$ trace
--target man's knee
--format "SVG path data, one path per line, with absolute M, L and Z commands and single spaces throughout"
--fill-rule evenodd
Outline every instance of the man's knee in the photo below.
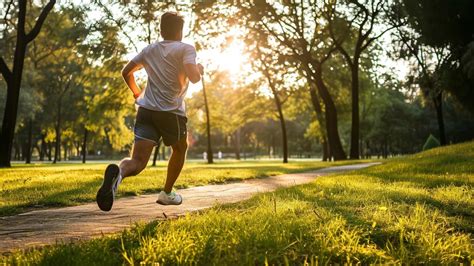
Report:
M 185 153 L 187 151 L 188 145 L 186 138 L 181 140 L 176 143 L 177 144 L 172 145 L 173 152 Z

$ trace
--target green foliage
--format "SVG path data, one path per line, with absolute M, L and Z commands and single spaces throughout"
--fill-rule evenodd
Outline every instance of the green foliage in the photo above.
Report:
M 42 30 L 29 49 L 28 57 L 25 63 L 24 79 L 20 99 L 17 133 L 17 141 L 22 142 L 26 141 L 27 125 L 25 119 L 33 118 L 33 147 L 38 146 L 41 139 L 47 142 L 53 142 L 58 133 L 62 136 L 61 144 L 71 149 L 76 148 L 81 144 L 84 128 L 89 129 L 89 140 L 98 149 L 106 149 L 119 151 L 130 145 L 133 138 L 130 125 L 126 123 L 126 119 L 133 114 L 133 99 L 123 86 L 120 70 L 125 63 L 122 58 L 126 52 L 124 45 L 120 43 L 118 36 L 118 28 L 99 22 L 89 26 L 87 10 L 84 6 L 63 5 L 51 12 Z M 0 110 L 3 109 L 4 94 L 0 92 Z M 58 115 L 62 120 L 58 131 L 56 129 Z
M 235 146 L 239 130 L 246 126 L 250 126 L 250 134 L 255 133 L 256 128 L 251 126 L 253 121 L 261 121 L 274 114 L 274 108 L 270 99 L 261 95 L 256 90 L 256 85 L 252 84 L 245 86 L 233 82 L 226 71 L 216 71 L 209 75 L 204 75 L 208 103 L 210 111 L 211 135 L 216 140 L 232 138 Z M 186 99 L 188 122 L 188 128 L 193 136 L 199 136 L 206 136 L 206 119 L 203 92 L 201 90 L 194 93 L 191 98 Z M 213 146 L 215 147 L 225 141 L 216 141 L 212 140 Z M 259 142 L 265 136 L 255 134 Z M 207 138 L 203 137 L 200 140 L 204 140 Z M 204 141 L 201 141 L 201 148 Z M 193 146 L 194 139 L 191 142 Z
M 182 218 L 137 225 L 119 235 L 109 236 L 75 244 L 55 245 L 42 249 L 19 252 L 3 258 L 6 264 L 71 264 L 86 263 L 107 265 L 126 264 L 153 264 L 168 265 L 173 264 L 226 265 L 269 264 L 273 265 L 326 264 L 470 264 L 474 258 L 473 234 L 474 214 L 474 164 L 474 142 L 434 149 L 408 157 L 396 159 L 379 166 L 343 174 L 320 177 L 313 183 L 261 194 L 241 203 L 219 206 L 201 213 L 189 214 Z
M 28 48 L 23 76 L 14 151 L 19 157 L 24 156 L 28 138 L 28 126 L 32 124 L 34 160 L 42 147 L 49 147 L 55 141 L 58 103 L 62 103 L 60 130 L 62 146 L 72 152 L 75 159 L 80 154 L 84 129 L 88 130 L 88 149 L 90 153 L 99 150 L 107 157 L 130 149 L 133 138 L 132 126 L 135 112 L 132 97 L 119 72 L 129 57 L 147 44 L 159 39 L 159 18 L 163 11 L 178 10 L 186 17 L 185 41 L 195 41 L 200 62 L 206 65 L 206 75 L 212 127 L 212 142 L 227 155 L 239 138 L 242 152 L 259 154 L 278 153 L 281 149 L 280 132 L 271 93 L 262 75 L 257 52 L 261 51 L 269 71 L 270 80 L 274 82 L 282 101 L 287 127 L 290 155 L 320 154 L 322 137 L 325 137 L 324 107 L 317 117 L 308 92 L 313 80 L 305 76 L 305 65 L 314 70 L 316 66 L 311 64 L 326 58 L 328 51 L 333 51 L 320 71 L 336 106 L 342 145 L 348 147 L 351 124 L 351 75 L 343 56 L 335 49 L 327 28 L 330 12 L 335 12 L 331 23 L 344 48 L 352 55 L 358 29 L 350 26 L 351 17 L 355 15 L 353 25 L 361 23 L 364 16 L 357 9 L 365 5 L 369 6 L 373 1 L 359 1 L 362 5 L 356 5 L 355 1 L 329 2 L 308 1 L 260 4 L 251 2 L 206 1 L 193 4 L 181 4 L 174 1 L 103 1 L 59 3 L 49 15 L 39 35 Z M 395 8 L 402 10 L 401 17 L 410 21 L 402 29 L 415 50 L 426 62 L 426 73 L 413 80 L 416 85 L 399 82 L 397 73 L 388 73 L 392 82 L 385 82 L 379 63 L 385 65 L 385 39 L 375 45 L 370 45 L 360 57 L 360 125 L 362 153 L 374 155 L 406 154 L 420 150 L 428 133 L 437 130 L 433 113 L 423 96 L 432 96 L 441 90 L 450 92 L 443 94 L 446 129 L 449 143 L 473 139 L 474 118 L 453 104 L 454 96 L 472 111 L 474 63 L 470 9 L 472 3 L 468 0 L 456 0 L 452 2 L 417 0 L 409 1 L 401 0 L 393 2 Z M 190 156 L 200 153 L 205 149 L 205 130 L 202 93 L 198 92 L 187 99 L 190 134 L 193 138 L 190 148 Z M 237 73 L 219 71 L 216 56 L 208 57 L 226 50 L 228 44 L 244 42 L 243 57 L 248 57 L 250 62 Z M 0 54 L 12 54 L 16 33 L 13 24 L 17 15 L 17 5 L 13 4 L 7 27 L 0 30 Z M 442 57 L 453 55 L 442 70 L 435 73 L 437 59 L 429 48 L 440 47 L 447 44 L 446 49 L 438 49 Z M 41 11 L 39 3 L 33 2 L 28 5 L 27 30 L 31 28 Z M 6 95 L 5 82 L 0 75 L 0 120 L 3 113 Z M 419 85 L 429 83 L 431 77 L 437 88 L 425 95 L 418 93 Z M 374 21 L 379 32 L 394 21 L 379 17 Z M 406 50 L 392 56 L 396 60 L 411 54 Z M 12 57 L 4 57 L 7 65 L 12 66 Z M 63 93 L 70 76 L 72 85 Z M 398 42 L 397 48 L 404 46 Z
M 430 134 L 425 143 L 423 146 L 423 151 L 429 150 L 430 149 L 435 148 L 440 146 L 440 143 L 438 139 L 431 134 Z
M 474 83 L 474 79 L 470 71 L 472 58 L 471 48 L 473 39 L 474 29 L 471 25 L 474 25 L 474 19 L 471 14 L 474 7 L 474 2 L 469 0 L 455 0 L 447 2 L 440 0 L 402 0 L 398 5 L 406 14 L 402 15 L 409 22 L 410 31 L 417 36 L 409 36 L 411 43 L 419 42 L 415 51 L 421 53 L 423 49 L 434 51 L 430 54 L 436 54 L 436 68 L 443 66 L 431 82 L 435 81 L 442 84 L 442 89 L 448 91 L 457 98 L 457 100 L 472 112 L 474 112 L 472 102 L 474 98 L 474 93 L 472 89 Z M 444 52 L 444 58 L 441 56 Z

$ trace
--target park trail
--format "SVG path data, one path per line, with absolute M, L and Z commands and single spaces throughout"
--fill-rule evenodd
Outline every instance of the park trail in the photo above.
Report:
M 136 222 L 146 222 L 174 218 L 181 216 L 187 213 L 204 209 L 220 204 L 233 203 L 245 200 L 258 193 L 273 191 L 279 188 L 308 183 L 321 176 L 333 173 L 355 170 L 371 166 L 378 163 L 359 164 L 331 167 L 308 172 L 281 175 L 258 179 L 254 179 L 218 185 L 207 185 L 178 190 L 183 197 L 183 205 L 175 206 L 164 206 L 156 204 L 157 194 L 121 198 L 115 201 L 113 208 L 110 212 L 103 212 L 99 210 L 95 202 L 88 204 L 77 206 L 32 211 L 12 216 L 0 217 L 0 253 L 6 253 L 19 249 L 24 249 L 58 243 L 68 243 L 73 241 L 89 239 L 105 234 L 115 233 L 128 228 Z

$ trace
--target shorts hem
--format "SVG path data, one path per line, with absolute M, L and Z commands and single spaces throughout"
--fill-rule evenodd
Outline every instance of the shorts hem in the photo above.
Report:
M 158 142 L 154 141 L 156 140 L 153 140 L 143 137 L 136 135 L 135 134 L 135 139 L 138 139 L 136 138 L 143 140 L 151 141 L 152 142 L 156 145 L 158 145 Z

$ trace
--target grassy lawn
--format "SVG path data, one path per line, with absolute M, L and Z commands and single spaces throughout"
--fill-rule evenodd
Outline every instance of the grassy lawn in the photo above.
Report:
M 56 245 L 43 249 L 17 253 L 2 259 L 8 263 L 19 263 L 83 265 L 152 264 L 157 261 L 160 265 L 177 264 L 220 265 L 291 264 L 361 263 L 430 264 L 470 264 L 474 263 L 474 147 L 474 142 L 437 149 L 407 157 L 392 160 L 383 165 L 345 174 L 327 176 L 319 178 L 313 183 L 279 190 L 274 193 L 264 193 L 242 203 L 220 206 L 178 219 L 139 225 L 120 234 L 74 244 Z
M 104 170 L 107 164 L 60 164 L 56 165 L 48 164 L 38 164 L 36 165 L 16 165 L 10 169 L 0 169 L 0 216 L 10 215 L 35 208 L 77 205 L 82 203 L 94 201 L 96 192 L 102 181 Z M 345 162 L 325 163 L 318 161 L 294 161 L 284 165 L 279 161 L 222 161 L 212 165 L 194 162 L 186 163 L 181 176 L 178 180 L 176 186 L 178 188 L 253 178 L 258 178 L 287 173 L 304 171 L 337 165 L 346 164 L 355 162 Z M 155 167 L 149 167 L 138 176 L 127 178 L 121 187 L 118 196 L 126 196 L 157 192 L 161 189 L 164 184 L 166 169 L 166 162 L 161 162 Z

